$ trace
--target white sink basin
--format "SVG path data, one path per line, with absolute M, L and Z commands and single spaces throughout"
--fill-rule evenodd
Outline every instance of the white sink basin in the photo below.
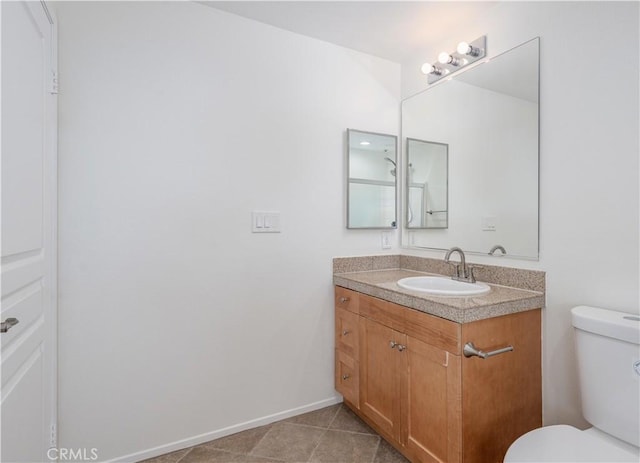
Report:
M 435 295 L 446 296 L 468 296 L 484 294 L 489 292 L 490 288 L 487 284 L 478 282 L 474 283 L 464 282 L 442 277 L 421 276 L 405 278 L 397 281 L 398 286 L 405 289 L 423 292 Z

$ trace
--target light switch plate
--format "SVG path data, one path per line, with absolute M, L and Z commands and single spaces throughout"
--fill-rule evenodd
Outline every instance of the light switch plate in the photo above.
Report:
M 280 212 L 274 211 L 252 211 L 252 233 L 281 233 L 281 221 Z

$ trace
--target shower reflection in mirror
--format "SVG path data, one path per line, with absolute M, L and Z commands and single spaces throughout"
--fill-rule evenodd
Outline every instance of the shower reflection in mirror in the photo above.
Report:
M 407 138 L 406 142 L 407 156 L 407 189 L 406 193 L 407 203 L 407 228 L 420 228 L 439 229 L 448 228 L 448 144 Z
M 347 228 L 351 229 L 360 228 L 396 228 L 396 193 L 397 163 L 396 150 L 397 136 L 348 129 L 347 176 Z

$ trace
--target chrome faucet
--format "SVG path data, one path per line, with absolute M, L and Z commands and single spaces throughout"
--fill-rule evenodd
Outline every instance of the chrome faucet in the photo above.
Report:
M 475 266 L 467 265 L 465 255 L 462 249 L 458 247 L 451 247 L 447 252 L 444 258 L 444 262 L 454 266 L 454 275 L 452 275 L 452 279 L 462 281 L 473 283 L 477 282 L 473 273 L 474 266 L 476 268 L 480 268 L 479 266 Z M 460 256 L 460 263 L 452 262 L 450 261 L 450 257 L 456 251 Z

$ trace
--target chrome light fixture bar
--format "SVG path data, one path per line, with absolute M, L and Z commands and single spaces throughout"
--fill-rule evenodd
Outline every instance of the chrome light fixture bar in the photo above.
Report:
M 486 55 L 486 36 L 482 36 L 469 43 L 465 42 L 459 43 L 455 52 L 451 53 L 445 52 L 439 53 L 438 60 L 435 64 L 427 63 L 422 65 L 421 71 L 428 76 L 428 83 L 431 84 L 485 57 Z

